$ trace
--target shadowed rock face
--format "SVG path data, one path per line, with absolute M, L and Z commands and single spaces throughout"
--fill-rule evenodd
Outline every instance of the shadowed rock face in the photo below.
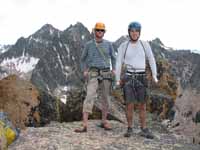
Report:
M 171 130 L 177 132 L 177 133 L 186 135 L 192 142 L 200 144 L 200 122 L 198 122 L 198 117 L 197 117 L 200 110 L 200 103 L 199 99 L 200 95 L 197 91 L 190 89 L 182 91 L 182 95 L 177 98 L 175 104 L 174 109 L 176 113 L 175 114 L 174 120 L 172 121 Z
M 38 110 L 39 101 L 38 98 L 39 94 L 36 88 L 30 83 L 21 79 L 14 75 L 12 75 L 0 81 L 0 109 L 8 113 L 9 118 L 17 128 L 25 128 L 25 126 L 29 126 L 33 123 L 36 125 L 38 125 L 40 121 L 40 118 Z
M 0 110 L 7 113 L 9 118 L 14 125 L 18 128 L 23 129 L 28 126 L 30 126 L 35 127 L 44 125 L 48 123 L 53 120 L 58 120 L 57 116 L 56 105 L 56 101 L 54 97 L 43 91 L 38 91 L 38 89 L 32 84 L 28 81 L 26 81 L 14 75 L 11 75 L 1 80 L 0 81 Z
M 192 142 L 196 143 L 200 143 L 200 123 L 196 121 L 196 117 L 200 109 L 199 101 L 200 93 L 199 95 L 200 79 L 199 81 L 200 75 L 200 70 L 199 66 L 200 60 L 200 54 L 191 53 L 188 49 L 188 51 L 184 50 L 163 50 L 155 44 L 160 42 L 154 40 L 151 44 L 154 51 L 157 59 L 161 60 L 163 59 L 167 61 L 170 66 L 168 70 L 165 74 L 165 78 L 161 78 L 163 81 L 159 89 L 162 89 L 162 87 L 167 90 L 169 95 L 173 100 L 173 106 L 171 109 L 174 115 L 172 123 L 172 130 L 177 132 L 180 134 L 185 134 Z M 171 77 L 176 80 L 174 82 Z M 169 86 L 165 86 L 167 82 Z

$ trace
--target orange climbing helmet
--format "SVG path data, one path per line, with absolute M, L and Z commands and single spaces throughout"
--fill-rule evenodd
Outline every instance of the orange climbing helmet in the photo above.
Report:
M 97 22 L 95 25 L 94 29 L 106 30 L 105 29 L 105 24 L 100 22 Z

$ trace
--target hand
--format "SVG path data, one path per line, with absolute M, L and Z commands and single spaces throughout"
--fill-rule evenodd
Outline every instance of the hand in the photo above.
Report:
M 157 83 L 158 81 L 157 77 L 155 76 L 153 76 L 154 82 Z
M 121 81 L 119 80 L 120 81 L 116 81 L 116 86 L 120 86 L 121 85 Z
M 115 75 L 115 70 L 112 70 L 112 74 Z
M 83 75 L 86 79 L 88 76 L 89 72 L 87 70 L 83 72 Z
M 121 87 L 120 83 L 117 83 L 121 81 L 117 81 L 114 87 L 114 90 L 118 90 L 122 88 Z

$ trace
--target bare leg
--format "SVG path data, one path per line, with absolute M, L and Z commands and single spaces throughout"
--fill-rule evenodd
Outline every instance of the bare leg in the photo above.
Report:
M 109 124 L 107 120 L 108 110 L 102 110 L 102 125 L 101 126 L 106 130 L 111 130 L 112 128 L 110 124 Z
M 106 80 L 104 80 L 101 85 L 102 87 L 102 93 L 103 91 L 102 96 L 102 101 L 101 99 L 102 105 L 102 123 L 105 130 L 111 130 L 111 127 L 107 120 L 109 106 L 110 100 L 110 81 Z
M 144 103 L 139 105 L 140 109 L 139 107 L 140 111 L 139 113 L 140 117 L 141 129 L 141 131 L 140 135 L 147 138 L 152 139 L 154 138 L 154 136 L 149 130 L 146 125 L 146 104 Z
M 88 123 L 88 119 L 89 113 L 87 112 L 83 112 L 83 128 L 73 130 L 76 132 L 79 133 L 87 132 Z
M 141 128 L 145 129 L 146 127 L 146 105 L 147 104 L 143 103 L 139 105 L 139 110 L 140 124 Z
M 97 94 L 96 93 L 97 88 L 98 86 L 98 82 L 96 78 L 93 78 L 89 80 L 87 87 L 87 95 L 85 101 L 84 99 L 83 108 L 83 114 L 82 112 L 83 118 L 83 128 L 77 129 L 75 129 L 75 132 L 81 133 L 83 132 L 87 132 L 88 123 L 88 119 L 89 113 L 92 113 L 92 109 L 94 104 L 94 99 L 95 99 Z
M 133 103 L 130 103 L 126 105 L 126 114 L 128 125 L 128 127 L 132 128 L 133 121 L 133 117 L 134 105 Z
M 88 125 L 88 119 L 89 113 L 87 112 L 83 112 L 83 127 L 86 127 L 87 129 Z
M 107 119 L 108 111 L 106 107 L 104 105 L 102 108 L 102 122 L 103 124 L 107 123 Z
M 128 125 L 127 131 L 124 135 L 124 137 L 130 137 L 132 133 L 132 130 L 133 118 L 134 104 L 132 103 L 130 103 L 126 105 L 126 114 Z

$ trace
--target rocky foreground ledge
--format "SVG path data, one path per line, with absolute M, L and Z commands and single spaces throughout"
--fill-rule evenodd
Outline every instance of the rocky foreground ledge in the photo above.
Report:
M 140 130 L 139 129 L 138 122 L 135 122 L 135 126 L 133 130 L 134 132 L 131 138 L 125 138 L 123 135 L 126 130 L 126 125 L 122 123 L 115 121 L 109 121 L 114 129 L 111 131 L 107 131 L 97 126 L 100 122 L 99 120 L 89 120 L 89 128 L 87 133 L 75 133 L 73 130 L 81 126 L 81 122 L 60 123 L 56 122 L 52 122 L 48 125 L 44 127 L 34 128 L 30 127 L 22 131 L 19 138 L 11 145 L 9 146 L 9 150 L 200 150 L 200 145 L 191 144 L 190 142 L 186 140 L 183 136 L 174 134 L 167 131 L 160 123 L 156 122 L 148 122 L 151 131 L 154 133 L 155 137 L 153 140 L 144 138 L 139 135 Z

